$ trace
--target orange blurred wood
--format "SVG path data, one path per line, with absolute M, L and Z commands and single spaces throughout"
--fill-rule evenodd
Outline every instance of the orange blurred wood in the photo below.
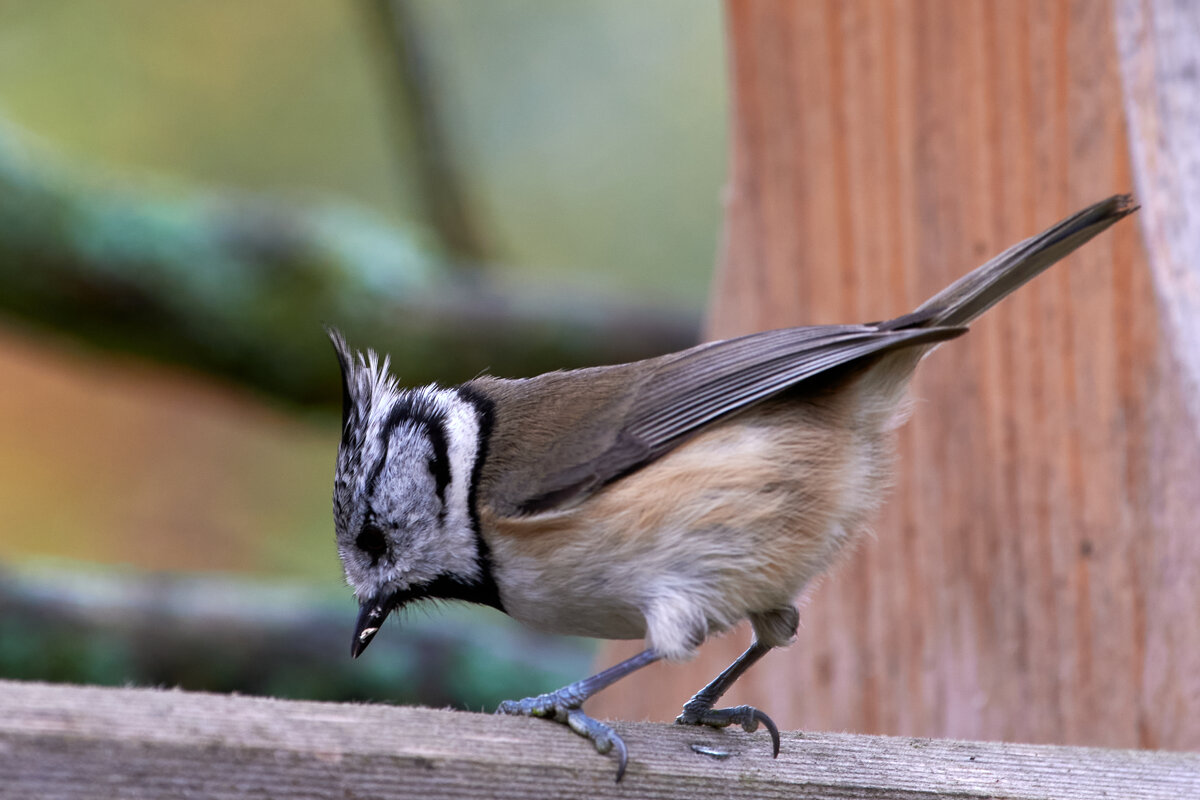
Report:
M 871 536 L 809 595 L 795 647 L 767 656 L 727 698 L 761 705 L 783 726 L 898 734 L 1161 748 L 1200 749 L 1200 437 L 1187 411 L 1188 388 L 1159 299 L 1170 295 L 1170 274 L 1154 286 L 1141 226 L 1162 223 L 1156 198 L 1142 197 L 1148 208 L 1091 243 L 976 322 L 971 333 L 934 353 L 917 374 L 915 417 L 900 433 L 900 479 Z M 710 334 L 719 337 L 792 324 L 865 321 L 899 315 L 1003 248 L 1089 203 L 1134 186 L 1113 10 L 1108 2 L 817 1 L 729 0 L 726 6 L 732 80 L 732 149 L 724 248 L 714 286 Z M 690 664 L 656 666 L 623 682 L 593 702 L 597 714 L 670 720 L 686 698 L 727 664 L 749 641 L 745 630 L 708 644 Z M 1144 61 L 1154 37 L 1128 35 L 1120 54 Z M 1138 190 L 1153 196 L 1157 180 L 1139 170 Z M 606 662 L 638 649 L 630 643 L 607 648 Z

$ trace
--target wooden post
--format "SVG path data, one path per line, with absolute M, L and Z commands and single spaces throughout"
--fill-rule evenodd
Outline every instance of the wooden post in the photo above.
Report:
M 1151 748 L 1200 748 L 1200 429 L 1186 412 L 1196 375 L 1177 368 L 1182 353 L 1195 364 L 1181 320 L 1195 328 L 1200 315 L 1196 242 L 1177 233 L 1197 230 L 1200 204 L 1192 177 L 1163 187 L 1182 151 L 1195 159 L 1199 134 L 1162 96 L 1196 107 L 1200 28 L 1194 3 L 1125 2 L 1120 58 L 1111 3 L 822 0 L 801 3 L 731 0 L 726 4 L 733 94 L 732 153 L 724 248 L 714 288 L 710 331 L 715 337 L 792 324 L 865 321 L 899 315 L 998 251 L 1092 201 L 1137 187 L 1144 208 L 976 322 L 971 333 L 936 352 L 917 373 L 915 417 L 900 433 L 900 479 L 875 530 L 803 606 L 799 643 L 756 666 L 728 699 L 760 705 L 785 727 Z M 654 667 L 596 699 L 597 714 L 664 719 L 745 647 L 745 632 L 707 645 L 692 664 Z M 1131 162 L 1126 107 L 1136 116 L 1141 160 Z M 1152 70 L 1164 66 L 1189 95 L 1170 94 Z M 1166 34 L 1174 36 L 1174 61 L 1159 54 Z M 1148 261 L 1141 230 L 1155 231 Z M 610 648 L 609 659 L 625 655 L 637 645 Z
M 55 686 L 0 681 L 0 798 L 71 800 L 78 798 L 407 798 L 695 798 L 830 798 L 868 800 L 903 797 L 909 800 L 978 797 L 1018 800 L 1090 800 L 1099 796 L 1132 800 L 1171 800 L 1200 796 L 1200 755 L 856 736 L 844 734 L 786 734 L 780 758 L 772 760 L 767 736 L 641 723 L 618 724 L 632 754 L 624 782 L 614 783 L 615 764 L 562 726 L 542 720 L 427 709 L 287 701 L 171 691 Z

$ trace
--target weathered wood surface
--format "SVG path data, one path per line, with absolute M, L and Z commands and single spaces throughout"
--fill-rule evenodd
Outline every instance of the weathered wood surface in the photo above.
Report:
M 1143 205 L 1142 226 L 1159 302 L 1170 328 L 1172 353 L 1182 372 L 1186 400 L 1195 425 L 1200 428 L 1200 202 L 1200 7 L 1192 0 L 1116 0 L 1116 26 L 1135 185 Z
M 204 798 L 527 798 L 531 797 L 850 798 L 1031 798 L 1075 800 L 1110 797 L 1126 800 L 1200 797 L 1200 755 L 826 734 L 787 733 L 779 759 L 771 760 L 767 735 L 694 729 L 650 723 L 617 723 L 632 752 L 625 782 L 615 785 L 613 760 L 596 754 L 588 742 L 547 721 L 406 707 L 328 704 L 144 689 L 114 689 L 0 682 L 0 798 Z M 698 754 L 692 745 L 728 756 Z
M 939 349 L 917 373 L 915 416 L 900 433 L 899 480 L 874 530 L 804 606 L 798 644 L 770 655 L 737 685 L 729 700 L 759 704 L 785 727 L 1129 747 L 1200 749 L 1200 639 L 1195 634 L 1200 598 L 1200 435 L 1188 419 L 1189 385 L 1176 357 L 1195 359 L 1194 344 L 1165 320 L 1200 320 L 1196 247 L 1187 245 L 1200 217 L 1193 176 L 1198 126 L 1185 125 L 1200 96 L 1200 25 L 1195 2 L 1131 1 L 1132 32 L 1118 55 L 1111 3 L 824 0 L 800 3 L 729 0 L 727 7 L 733 99 L 732 154 L 723 257 L 714 288 L 711 334 L 721 336 L 790 324 L 867 321 L 901 314 L 996 252 L 1097 199 L 1134 188 L 1120 65 L 1125 60 L 1148 95 L 1133 99 L 1145 113 L 1133 130 L 1152 169 L 1140 170 L 1136 188 L 1144 208 L 978 320 L 968 335 Z M 597 699 L 598 713 L 666 720 L 745 646 L 744 635 L 707 644 L 692 664 L 654 666 Z M 642 646 L 609 647 L 608 663 Z M 1176 267 L 1156 262 L 1168 246 Z

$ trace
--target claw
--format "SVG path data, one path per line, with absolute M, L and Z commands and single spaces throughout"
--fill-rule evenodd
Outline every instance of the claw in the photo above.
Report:
M 620 737 L 614 735 L 613 743 L 618 751 L 618 768 L 615 780 L 616 783 L 620 783 L 625 773 L 628 759 L 628 752 L 625 744 Z
M 628 751 L 622 739 L 611 727 L 587 716 L 581 708 L 584 701 L 621 678 L 662 658 L 655 650 L 647 649 L 640 653 L 581 681 L 573 683 L 555 692 L 515 701 L 503 701 L 497 709 L 497 713 L 546 717 L 567 725 L 575 732 L 591 741 L 600 754 L 606 754 L 616 748 L 618 759 L 617 782 L 621 781 L 625 773 L 628 759 Z
M 685 706 L 684 711 L 676 718 L 676 724 L 703 725 L 716 728 L 723 728 L 733 724 L 738 724 L 748 733 L 756 731 L 760 722 L 768 730 L 772 741 L 773 757 L 777 758 L 780 751 L 781 742 L 778 728 L 770 717 L 755 707 L 745 705 L 721 709 L 703 708 L 689 708 Z
M 622 739 L 611 727 L 588 716 L 582 711 L 577 700 L 572 696 L 562 697 L 555 693 L 515 700 L 505 700 L 499 704 L 495 713 L 500 714 L 548 718 L 567 725 L 576 733 L 591 741 L 599 754 L 604 755 L 615 749 L 618 759 L 616 782 L 620 782 L 625 774 L 628 758 L 628 750 Z
M 777 758 L 779 754 L 781 745 L 780 734 L 778 728 L 771 718 L 763 712 L 757 709 L 753 709 L 755 720 L 760 721 L 767 729 L 771 737 L 773 750 L 773 758 Z

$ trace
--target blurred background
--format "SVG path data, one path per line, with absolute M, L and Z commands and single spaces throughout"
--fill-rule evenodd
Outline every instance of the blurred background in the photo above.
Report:
M 451 607 L 409 613 L 356 662 L 347 655 L 356 608 L 336 561 L 329 501 L 339 416 L 337 370 L 321 323 L 343 327 L 353 345 L 389 351 L 402 383 L 456 382 L 483 371 L 508 376 L 643 357 L 694 342 L 715 256 L 725 164 L 726 94 L 720 5 L 690 0 L 538 2 L 441 0 L 80 1 L 0 0 L 0 678 L 153 685 L 310 698 L 390 700 L 486 709 L 502 698 L 548 690 L 589 670 L 591 642 L 538 638 L 493 612 Z

